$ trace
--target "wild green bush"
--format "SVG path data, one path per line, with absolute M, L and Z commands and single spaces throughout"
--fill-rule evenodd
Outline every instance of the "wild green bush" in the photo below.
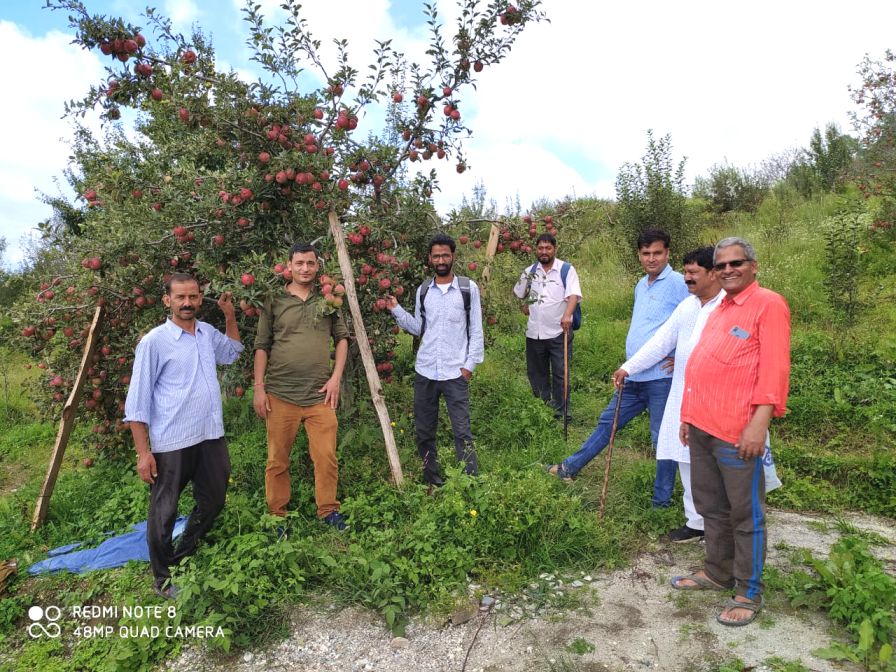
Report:
M 693 191 L 694 196 L 705 200 L 712 211 L 718 213 L 737 211 L 746 212 L 754 212 L 763 201 L 771 186 L 764 172 L 735 167 L 725 163 L 712 166 L 707 177 L 696 179 Z
M 824 227 L 826 270 L 825 284 L 828 302 L 843 327 L 850 329 L 854 326 L 863 308 L 864 301 L 860 293 L 861 283 L 865 265 L 863 251 L 865 235 L 871 223 L 871 216 L 863 210 L 854 207 L 850 210 L 845 209 L 826 221 Z
M 700 238 L 695 228 L 695 218 L 688 204 L 684 180 L 685 158 L 674 165 L 671 136 L 667 135 L 656 141 L 652 131 L 648 131 L 647 148 L 641 163 L 625 163 L 620 169 L 616 179 L 617 206 L 613 218 L 618 231 L 617 240 L 623 253 L 622 262 L 628 269 L 637 269 L 637 256 L 626 252 L 634 249 L 640 231 L 651 228 L 663 229 L 671 235 L 673 260 L 680 260 L 683 254 L 698 246 Z
M 825 595 L 823 602 L 832 619 L 844 625 L 856 640 L 851 644 L 836 643 L 827 648 L 812 652 L 816 656 L 836 660 L 847 660 L 861 664 L 870 670 L 896 670 L 896 661 L 893 657 L 893 643 L 896 636 L 896 579 L 887 573 L 882 563 L 871 554 L 865 541 L 847 535 L 833 546 L 827 560 L 812 558 L 810 563 L 819 577 L 801 588 L 807 592 L 819 592 Z M 799 603 L 798 594 L 794 599 Z

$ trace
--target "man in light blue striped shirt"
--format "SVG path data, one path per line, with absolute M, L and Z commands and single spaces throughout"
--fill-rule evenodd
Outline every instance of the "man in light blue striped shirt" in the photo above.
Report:
M 230 473 L 230 461 L 224 434 L 221 395 L 216 366 L 235 362 L 242 351 L 232 297 L 225 292 L 217 302 L 226 320 L 226 335 L 194 317 L 202 302 L 202 294 L 197 280 L 191 275 L 176 272 L 166 283 L 163 301 L 170 310 L 170 319 L 146 334 L 138 344 L 125 406 L 125 421 L 129 423 L 138 456 L 137 469 L 139 477 L 150 485 L 150 496 L 147 537 L 155 591 L 164 597 L 173 599 L 177 591 L 170 582 L 170 567 L 192 553 L 223 507 Z M 176 550 L 171 542 L 180 494 L 191 480 L 196 503 Z
M 435 487 L 443 484 L 436 446 L 439 396 L 444 396 L 453 432 L 457 459 L 464 463 L 466 473 L 477 474 L 478 466 L 470 424 L 469 401 L 469 381 L 476 365 L 484 360 L 484 342 L 479 288 L 474 281 L 453 274 L 455 240 L 444 234 L 437 234 L 429 243 L 429 261 L 436 275 L 417 289 L 414 316 L 404 310 L 393 295 L 388 297 L 387 304 L 399 326 L 415 336 L 422 336 L 415 367 L 414 408 L 417 447 L 424 464 L 424 481 Z

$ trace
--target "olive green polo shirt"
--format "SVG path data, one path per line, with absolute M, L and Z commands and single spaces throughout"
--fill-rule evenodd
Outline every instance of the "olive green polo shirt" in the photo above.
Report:
M 305 301 L 285 290 L 266 301 L 260 315 L 254 345 L 255 350 L 262 349 L 268 352 L 265 387 L 267 392 L 282 400 L 298 406 L 311 406 L 324 402 L 325 394 L 319 391 L 331 376 L 330 341 L 336 343 L 350 336 L 340 310 L 327 316 L 322 313 L 324 298 L 314 289 Z

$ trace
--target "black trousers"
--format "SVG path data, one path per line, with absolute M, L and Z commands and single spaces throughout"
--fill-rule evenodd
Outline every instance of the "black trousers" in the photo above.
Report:
M 178 450 L 153 454 L 156 461 L 158 475 L 154 484 L 150 486 L 150 497 L 147 534 L 151 568 L 157 585 L 161 586 L 170 576 L 170 567 L 195 551 L 198 542 L 211 528 L 216 517 L 223 508 L 231 469 L 226 441 L 221 437 Z M 180 496 L 187 484 L 192 481 L 193 494 L 196 504 L 188 519 L 187 524 L 176 549 L 172 545 L 172 535 Z
M 527 374 L 534 396 L 541 399 L 550 405 L 556 413 L 562 416 L 564 405 L 564 348 L 563 343 L 564 333 L 552 339 L 526 339 L 526 350 Z M 573 336 L 570 330 L 568 345 L 568 365 L 572 358 L 572 348 Z M 569 388 L 569 382 L 567 378 L 567 395 Z
M 438 420 L 439 397 L 444 396 L 454 437 L 455 449 L 457 459 L 465 464 L 466 473 L 475 475 L 479 469 L 470 424 L 469 401 L 469 382 L 462 376 L 451 380 L 439 381 L 430 379 L 415 373 L 414 390 L 414 406 L 416 441 L 418 452 L 423 462 L 423 478 L 426 483 L 438 485 L 442 483 L 440 468 L 437 456 L 436 435 Z

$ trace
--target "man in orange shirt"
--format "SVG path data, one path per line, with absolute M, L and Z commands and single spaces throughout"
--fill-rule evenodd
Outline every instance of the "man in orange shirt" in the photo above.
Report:
M 762 458 L 770 419 L 785 414 L 790 370 L 790 311 L 782 296 L 760 287 L 756 281 L 758 266 L 753 247 L 741 238 L 726 238 L 716 245 L 713 265 L 726 296 L 710 317 L 686 367 L 680 431 L 681 442 L 690 448 L 693 493 L 696 509 L 705 519 L 706 559 L 704 569 L 692 575 L 673 577 L 672 586 L 680 590 L 735 590 L 735 594 L 716 619 L 725 626 L 742 626 L 754 621 L 763 604 L 762 574 L 766 553 L 765 492 Z

